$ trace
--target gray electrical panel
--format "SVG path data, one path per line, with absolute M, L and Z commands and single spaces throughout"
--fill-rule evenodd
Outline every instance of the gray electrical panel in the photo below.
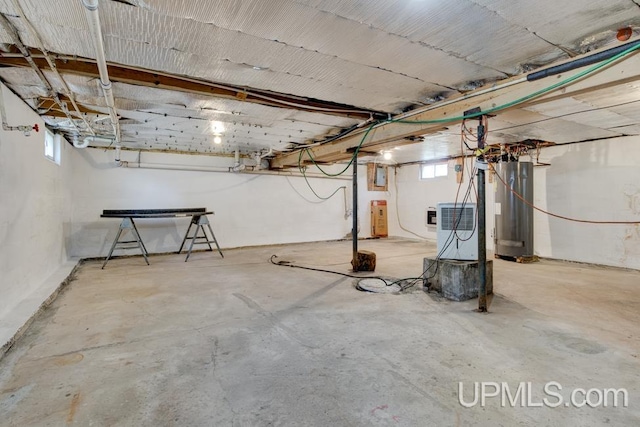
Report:
M 533 235 L 533 163 L 529 162 L 507 161 L 502 161 L 497 163 L 495 168 L 498 175 L 496 186 L 495 203 L 495 252 L 496 256 L 509 258 L 530 257 L 534 256 Z M 516 193 L 526 200 L 529 204 L 522 201 Z M 499 181 L 503 181 L 506 185 Z

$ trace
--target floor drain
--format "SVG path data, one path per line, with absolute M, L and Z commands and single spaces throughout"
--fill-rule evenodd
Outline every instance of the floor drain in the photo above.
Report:
M 356 289 L 360 291 L 375 293 L 384 293 L 388 294 L 399 293 L 403 290 L 398 284 L 392 284 L 388 285 L 388 283 L 392 283 L 392 280 L 387 280 L 387 282 L 380 279 L 372 278 L 366 278 L 358 281 L 356 285 Z

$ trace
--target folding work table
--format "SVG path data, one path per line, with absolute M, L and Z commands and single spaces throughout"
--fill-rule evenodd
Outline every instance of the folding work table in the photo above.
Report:
M 225 258 L 218 244 L 207 216 L 214 213 L 204 208 L 181 208 L 179 209 L 145 209 L 123 210 L 103 210 L 101 217 L 106 218 L 122 218 L 118 232 L 115 238 L 108 255 L 105 260 L 102 269 L 104 268 L 111 257 L 115 249 L 120 249 L 133 248 L 130 246 L 122 246 L 136 243 L 142 254 L 148 266 L 149 265 L 148 252 L 144 244 L 134 221 L 134 219 L 151 218 L 166 218 L 183 217 L 192 216 L 191 221 L 177 253 L 181 252 L 187 240 L 191 240 L 185 261 L 188 260 L 193 248 L 194 244 L 207 244 L 212 252 L 211 242 L 215 244 L 220 255 Z M 135 240 L 125 240 L 121 241 L 120 239 L 126 231 L 130 231 Z M 205 229 L 205 224 L 211 234 L 211 238 L 209 238 Z M 191 229 L 195 224 L 195 232 L 190 236 Z M 202 235 L 197 235 L 201 229 Z

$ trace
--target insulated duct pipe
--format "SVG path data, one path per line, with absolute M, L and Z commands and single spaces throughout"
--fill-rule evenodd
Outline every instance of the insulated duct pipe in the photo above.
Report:
M 0 14 L 0 24 L 12 39 L 14 44 L 18 49 L 45 86 L 49 95 L 50 95 L 65 114 L 75 128 L 79 133 L 79 130 L 73 118 L 70 114 L 66 106 L 66 104 L 61 101 L 58 95 L 42 72 L 36 64 L 31 56 L 29 51 L 22 42 L 16 30 L 4 15 Z M 21 130 L 26 134 L 30 131 L 29 126 L 22 126 L 14 127 L 6 125 L 6 115 L 4 109 L 4 98 L 2 101 L 2 124 L 4 130 Z M 37 125 L 35 127 L 31 127 L 37 131 Z M 74 97 L 68 97 L 72 100 Z
M 526 76 L 527 81 L 533 81 L 579 68 L 607 60 L 631 48 L 639 45 L 640 41 L 635 41 L 596 53 L 579 59 L 542 70 L 531 73 Z
M 73 94 L 64 79 L 57 70 L 54 62 L 51 58 L 43 44 L 38 33 L 27 17 L 18 0 L 13 0 L 14 7 L 22 19 L 27 28 L 31 33 L 36 43 L 37 47 L 42 53 L 49 66 L 62 85 L 65 93 L 69 99 L 77 115 L 84 123 L 91 134 L 95 136 L 95 132 L 80 111 Z M 14 43 L 41 80 L 54 100 L 65 114 L 76 131 L 81 133 L 74 119 L 70 114 L 65 102 L 61 101 L 57 93 L 53 88 L 45 76 L 35 63 L 30 53 L 26 47 L 22 42 L 16 30 L 6 18 L 2 14 L 2 24 L 14 41 Z
M 127 168 L 150 169 L 172 170 L 183 171 L 191 171 L 210 172 L 229 173 L 232 171 L 232 167 L 224 166 L 205 166 L 189 165 L 171 164 L 149 163 L 134 161 L 119 161 L 117 165 L 119 167 Z M 298 177 L 302 178 L 303 174 L 286 171 L 278 171 L 264 170 L 256 171 L 244 170 L 242 174 L 251 175 L 268 175 L 292 177 Z M 329 177 L 325 175 L 317 175 L 306 173 L 307 178 L 324 179 L 329 179 L 338 181 L 351 180 L 351 178 L 333 177 Z
M 259 152 L 255 153 L 254 158 L 257 164 L 255 169 L 259 170 L 262 168 L 261 165 L 263 159 L 273 154 L 273 149 L 274 148 L 270 147 L 267 153 L 261 154 L 263 153 Z
M 93 39 L 96 55 L 96 62 L 98 67 L 100 78 L 100 83 L 107 106 L 109 110 L 109 114 L 115 137 L 115 141 L 119 144 L 121 139 L 119 122 L 115 107 L 115 102 L 112 90 L 112 85 L 109 78 L 104 47 L 104 41 L 101 28 L 98 8 L 99 0 L 82 0 L 85 9 L 91 35 Z
M 75 148 L 85 148 L 89 146 L 93 142 L 114 143 L 114 138 L 95 136 L 88 136 L 83 138 L 81 142 L 79 138 L 74 138 L 73 144 Z
M 235 153 L 235 160 L 234 165 L 231 169 L 231 171 L 235 172 L 239 172 L 243 171 L 246 167 L 245 165 L 240 162 L 240 155 L 239 150 L 240 149 L 236 148 Z
M 29 136 L 31 131 L 32 130 L 39 131 L 39 127 L 37 123 L 33 125 L 22 125 L 12 126 L 7 123 L 7 118 L 6 111 L 4 103 L 4 98 L 2 85 L 0 85 L 0 113 L 2 124 L 2 129 L 5 131 L 22 131 L 25 136 Z

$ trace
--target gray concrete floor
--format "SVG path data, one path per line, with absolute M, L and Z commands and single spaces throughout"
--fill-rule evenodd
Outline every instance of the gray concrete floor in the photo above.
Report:
M 199 252 L 185 264 L 183 255 L 153 256 L 149 267 L 139 257 L 115 259 L 103 271 L 99 261 L 85 263 L 77 277 L 0 362 L 0 425 L 37 425 L 316 426 L 581 425 L 640 425 L 640 334 L 640 272 L 545 261 L 531 265 L 495 261 L 495 292 L 488 314 L 475 313 L 476 300 L 460 303 L 445 301 L 419 290 L 401 295 L 366 294 L 354 289 L 355 280 L 331 274 L 274 266 L 266 262 L 271 254 L 305 265 L 348 271 L 351 247 L 347 241 L 228 250 L 223 260 L 215 253 Z M 507 382 L 513 392 L 520 382 L 532 382 L 532 403 L 542 401 L 544 383 L 558 381 L 566 399 L 573 388 L 626 388 L 629 393 L 629 407 L 502 407 L 498 398 L 488 398 L 485 406 L 463 407 L 458 400 L 458 382 L 464 382 L 466 402 L 472 400 L 473 381 Z M 423 257 L 436 253 L 434 245 L 405 239 L 362 241 L 361 248 L 377 252 L 379 274 L 397 277 L 420 275 Z

